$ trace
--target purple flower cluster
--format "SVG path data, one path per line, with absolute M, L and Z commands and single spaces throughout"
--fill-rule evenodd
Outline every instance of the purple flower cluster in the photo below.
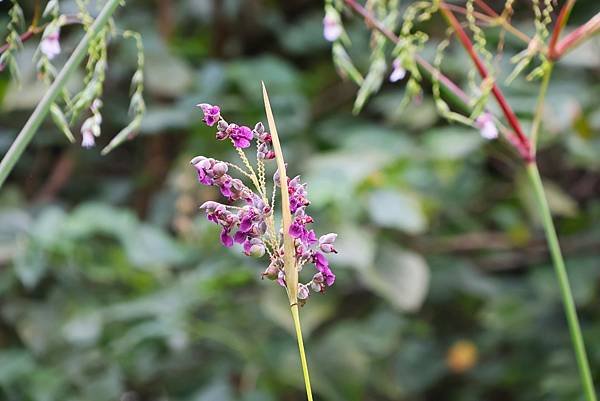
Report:
M 242 206 L 207 201 L 200 208 L 205 211 L 208 220 L 222 227 L 220 238 L 224 246 L 231 247 L 236 243 L 241 244 L 244 254 L 259 258 L 268 253 L 271 262 L 261 276 L 277 281 L 281 286 L 286 286 L 284 268 L 284 251 L 282 233 L 275 229 L 274 214 L 268 199 L 264 173 L 265 169 L 263 161 L 276 158 L 272 146 L 272 138 L 260 121 L 252 130 L 248 127 L 226 122 L 221 116 L 219 107 L 204 103 L 198 105 L 204 114 L 203 121 L 208 126 L 217 125 L 216 138 L 220 140 L 230 139 L 239 151 L 247 170 L 229 163 L 202 156 L 198 156 L 192 159 L 191 164 L 196 169 L 199 182 L 204 185 L 218 187 L 221 193 L 230 203 L 241 200 Z M 289 205 L 293 218 L 288 234 L 293 238 L 295 247 L 295 261 L 299 272 L 305 264 L 314 264 L 316 272 L 308 283 L 298 285 L 298 299 L 303 302 L 308 298 L 311 289 L 316 292 L 323 292 L 335 283 L 335 276 L 330 269 L 326 254 L 337 253 L 334 243 L 338 234 L 332 233 L 318 237 L 308 226 L 314 219 L 305 212 L 310 203 L 307 197 L 306 184 L 301 182 L 300 177 L 296 177 L 288 180 Z M 242 150 L 251 146 L 251 140 L 256 140 L 258 170 L 258 174 L 249 166 L 249 162 Z M 239 179 L 231 177 L 228 173 L 230 165 L 250 178 L 256 190 L 252 190 Z M 273 187 L 279 183 L 279 175 L 275 172 Z
M 229 200 L 234 201 L 242 199 L 249 200 L 253 196 L 252 191 L 245 186 L 241 180 L 234 178 L 227 174 L 228 170 L 228 165 L 224 162 L 202 156 L 196 156 L 190 163 L 196 168 L 199 182 L 204 185 L 213 186 L 217 186 L 220 190 L 221 194 Z

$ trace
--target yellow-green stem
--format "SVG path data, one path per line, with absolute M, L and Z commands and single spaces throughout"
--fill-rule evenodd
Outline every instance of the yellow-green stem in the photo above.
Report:
M 541 122 L 543 114 L 544 103 L 553 69 L 553 63 L 549 61 L 544 66 L 545 70 L 539 93 L 534 117 L 532 126 L 531 131 L 531 143 L 532 149 L 535 153 L 536 148 L 539 129 Z
M 307 396 L 308 401 L 313 401 L 312 392 L 307 361 L 306 357 L 301 329 L 298 306 L 298 271 L 294 257 L 295 251 L 293 240 L 289 234 L 289 230 L 292 219 L 289 203 L 289 197 L 287 181 L 287 176 L 284 158 L 266 88 L 263 81 L 262 88 L 266 114 L 273 145 L 279 176 L 279 182 L 281 190 L 281 201 L 283 238 L 284 244 L 284 268 L 286 280 L 287 292 L 294 324 Z
M 299 315 L 298 304 L 291 305 L 291 311 L 294 323 L 300 356 L 303 374 L 307 397 L 308 401 L 313 401 L 312 392 L 309 373 L 307 361 L 304 348 L 303 339 L 300 322 Z
M 562 254 L 560 248 L 558 239 L 537 165 L 534 163 L 527 164 L 527 173 L 533 188 L 536 202 L 540 212 L 549 248 L 558 282 L 573 346 L 585 396 L 587 401 L 596 401 L 596 395 L 585 348 L 584 342 L 566 269 Z

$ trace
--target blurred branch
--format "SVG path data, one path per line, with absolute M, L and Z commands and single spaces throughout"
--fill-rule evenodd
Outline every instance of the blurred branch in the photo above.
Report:
M 532 150 L 530 142 L 523 130 L 514 112 L 496 83 L 492 83 L 492 93 L 503 112 L 504 116 L 516 135 L 516 139 L 515 144 L 525 161 L 530 163 L 534 160 L 535 156 Z M 475 65 L 482 79 L 489 79 L 489 73 L 484 63 L 475 50 L 469 37 L 450 9 L 447 8 L 443 0 L 440 4 L 440 10 L 457 35 L 460 41 Z
M 551 49 L 550 58 L 556 60 L 560 58 L 569 51 L 573 50 L 577 46 L 587 39 L 600 31 L 600 12 L 587 22 L 569 34 Z
M 20 35 L 20 42 L 26 42 L 34 36 L 44 31 L 47 24 L 40 26 L 34 25 L 33 23 L 24 33 Z M 74 16 L 70 16 L 64 15 L 65 18 L 61 26 L 64 26 L 74 24 L 82 24 L 81 18 Z M 0 46 L 0 54 L 4 53 L 9 47 L 8 43 L 3 44 L 5 45 Z
M 118 0 L 109 0 L 104 7 L 92 25 L 81 40 L 48 90 L 12 144 L 0 163 L 0 189 L 10 173 L 31 140 L 46 117 L 52 104 L 61 93 L 63 88 L 70 76 L 74 73 L 86 54 L 87 49 L 90 43 L 107 23 L 114 12 L 121 2 Z
M 65 151 L 61 156 L 55 165 L 49 177 L 37 195 L 35 200 L 42 202 L 52 200 L 61 189 L 68 183 L 74 169 L 75 163 L 72 152 L 70 151 Z
M 422 69 L 430 80 L 434 75 L 438 80 L 445 93 L 464 110 L 470 110 L 470 98 L 461 88 L 450 79 L 435 68 L 428 62 L 418 54 L 415 54 L 415 59 L 417 63 Z M 395 33 L 390 30 L 361 5 L 354 0 L 344 0 L 346 4 L 358 14 L 364 18 L 368 26 L 371 26 L 388 38 L 391 41 L 396 44 L 400 43 L 400 39 Z
M 555 58 L 556 45 L 561 32 L 566 24 L 576 0 L 568 0 L 566 4 L 562 7 L 553 30 L 549 44 L 549 58 L 554 60 Z
M 528 44 L 533 40 L 527 35 L 508 22 L 504 17 L 500 16 L 494 12 L 494 15 L 488 15 L 474 11 L 473 16 L 481 21 L 486 23 L 492 26 L 499 25 L 503 28 L 508 32 L 514 35 L 515 37 Z M 451 4 L 446 3 L 445 5 L 448 9 L 456 12 L 462 14 L 467 14 L 467 10 L 463 7 Z

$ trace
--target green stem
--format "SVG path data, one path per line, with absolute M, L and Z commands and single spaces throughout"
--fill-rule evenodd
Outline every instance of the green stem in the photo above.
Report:
M 299 305 L 295 304 L 291 306 L 291 311 L 294 323 L 300 356 L 304 379 L 307 397 L 307 401 L 313 401 L 312 392 L 309 373 L 307 361 L 304 348 L 303 339 L 300 323 L 298 306 Z
M 547 201 L 539 171 L 535 163 L 531 163 L 527 165 L 527 172 L 533 188 L 535 197 L 542 219 L 548 245 L 559 284 L 562 299 L 580 375 L 581 377 L 582 385 L 587 401 L 596 401 L 596 396 L 582 334 L 576 311 L 575 304 L 571 290 L 565 264 L 561 252 L 557 235 Z
M 69 78 L 75 71 L 85 56 L 89 43 L 99 32 L 106 24 L 122 0 L 109 0 L 105 5 L 101 12 L 90 28 L 79 43 L 58 75 L 42 99 L 38 104 L 30 117 L 5 155 L 0 163 L 0 189 L 27 146 L 33 138 L 39 127 L 46 117 L 52 104 L 60 94 L 62 90 Z
M 540 88 L 533 122 L 531 130 L 531 140 L 532 152 L 535 152 L 536 148 L 539 128 L 542 120 L 544 103 L 547 91 L 549 86 L 550 78 L 552 74 L 553 66 L 553 62 L 547 61 L 545 67 L 545 71 L 542 82 Z

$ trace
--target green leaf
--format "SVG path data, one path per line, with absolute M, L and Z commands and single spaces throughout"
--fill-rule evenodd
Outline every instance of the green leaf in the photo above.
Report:
M 429 287 L 430 275 L 428 265 L 422 256 L 408 251 L 400 251 L 387 245 L 382 249 L 374 267 L 367 270 L 361 271 L 361 280 L 371 290 L 384 298 L 399 310 L 413 312 L 419 309 L 424 301 Z
M 424 141 L 426 147 L 431 158 L 435 159 L 450 160 L 458 160 L 465 157 L 480 147 L 485 141 L 475 129 L 464 128 L 454 126 L 450 127 L 433 129 L 427 132 Z
M 418 234 L 424 232 L 427 228 L 427 220 L 418 198 L 414 195 L 396 190 L 377 190 L 370 194 L 368 205 L 368 212 L 373 222 L 381 227 L 397 229 L 412 234 Z

